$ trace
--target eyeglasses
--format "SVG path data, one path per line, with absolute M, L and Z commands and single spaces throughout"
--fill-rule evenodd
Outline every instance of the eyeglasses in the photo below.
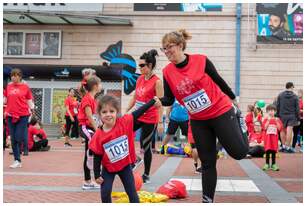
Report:
M 146 66 L 148 65 L 146 64 L 140 64 L 138 65 L 141 69 L 142 68 Z
M 165 47 L 159 49 L 164 53 L 167 51 L 168 51 L 173 48 L 173 47 L 177 45 L 178 44 L 170 44 Z

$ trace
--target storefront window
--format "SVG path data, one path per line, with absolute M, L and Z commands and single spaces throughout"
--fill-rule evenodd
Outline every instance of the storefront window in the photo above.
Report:
M 23 33 L 21 32 L 8 32 L 7 49 L 7 55 L 22 55 L 23 45 Z
M 51 32 L 45 32 L 44 35 L 43 51 L 43 55 L 52 56 L 58 56 L 59 40 L 59 33 Z
M 61 31 L 47 31 L 29 31 L 31 32 L 23 31 L 8 31 L 4 32 L 4 53 L 3 51 L 4 57 L 32 58 L 30 57 L 37 58 L 60 58 L 61 48 Z
M 25 45 L 25 54 L 35 55 L 39 55 L 40 53 L 41 38 L 41 34 L 39 33 L 28 33 L 26 34 Z

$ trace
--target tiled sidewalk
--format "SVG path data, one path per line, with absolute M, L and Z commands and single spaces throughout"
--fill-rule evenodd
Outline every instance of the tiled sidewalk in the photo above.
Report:
M 82 167 L 83 157 L 83 147 L 79 140 L 73 140 L 73 148 L 64 148 L 61 140 L 51 140 L 50 142 L 52 149 L 48 152 L 35 152 L 26 157 L 22 156 L 23 167 L 16 169 L 9 169 L 12 158 L 7 149 L 3 154 L 4 158 L 4 202 L 10 203 L 17 202 L 48 202 L 52 203 L 59 202 L 89 203 L 94 202 L 101 203 L 99 190 L 91 191 L 83 191 L 81 188 L 83 177 Z M 265 159 L 247 159 L 240 161 L 235 161 L 229 157 L 220 159 L 217 164 L 218 174 L 218 179 L 215 198 L 215 202 L 225 202 L 229 203 L 248 202 L 277 202 L 281 201 L 288 202 L 303 202 L 303 188 L 302 153 L 290 154 L 281 153 L 281 157 L 276 160 L 279 165 L 281 170 L 278 172 L 263 172 L 261 169 Z M 142 190 L 151 191 L 156 191 L 160 185 L 172 178 L 181 180 L 185 183 L 189 194 L 188 198 L 181 200 L 169 200 L 169 202 L 176 202 L 180 203 L 193 202 L 201 202 L 201 176 L 193 173 L 193 160 L 190 158 L 170 157 L 154 154 L 153 157 L 151 173 L 151 183 L 143 186 Z M 117 177 L 113 187 L 113 191 L 123 191 L 123 186 Z M 264 189 L 270 185 L 275 191 L 272 192 Z M 143 170 L 143 164 L 136 171 L 142 174 Z M 136 144 L 138 150 L 139 143 Z

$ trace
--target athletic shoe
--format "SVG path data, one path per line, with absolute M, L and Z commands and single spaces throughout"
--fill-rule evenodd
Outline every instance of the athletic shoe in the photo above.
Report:
M 295 150 L 293 148 L 289 148 L 284 151 L 287 153 L 295 153 Z
M 265 171 L 271 168 L 269 166 L 268 164 L 265 164 L 262 169 L 263 170 Z
M 65 147 L 71 147 L 73 146 L 69 143 L 65 143 L 64 146 Z
M 275 164 L 272 164 L 271 169 L 274 171 L 279 171 L 279 167 Z
M 138 155 L 137 158 L 136 162 L 132 165 L 132 170 L 134 171 L 142 162 L 143 164 L 143 159 L 141 159 Z
M 286 149 L 282 147 L 279 149 L 279 152 L 286 152 Z
M 195 174 L 202 174 L 202 167 L 198 167 L 195 171 Z
M 15 168 L 21 168 L 22 166 L 21 162 L 20 162 L 17 160 L 16 159 L 13 163 L 13 164 L 10 165 L 10 168 L 14 169 Z
M 43 147 L 39 150 L 42 151 L 49 151 L 50 149 L 50 145 L 45 146 L 47 147 Z
M 147 175 L 143 174 L 142 177 L 143 182 L 144 184 L 149 183 L 150 183 L 150 177 Z
M 29 155 L 28 152 L 24 152 L 23 155 L 24 156 L 28 156 Z
M 100 189 L 100 185 L 92 183 L 84 183 L 82 187 L 83 190 L 87 190 Z
M 164 154 L 165 153 L 164 146 L 165 145 L 161 145 L 160 148 L 160 154 Z
M 245 158 L 247 159 L 251 159 L 253 157 L 249 154 L 247 154 Z

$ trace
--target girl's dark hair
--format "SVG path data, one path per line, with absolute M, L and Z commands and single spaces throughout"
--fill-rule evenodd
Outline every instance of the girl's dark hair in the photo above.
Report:
M 68 92 L 69 91 L 70 93 L 72 89 L 74 92 L 74 88 L 69 88 Z
M 273 110 L 276 112 L 277 110 L 276 106 L 272 104 L 269 104 L 266 108 L 266 110 L 267 112 Z
M 119 102 L 119 101 L 116 97 L 108 95 L 103 95 L 105 96 L 99 96 L 97 100 L 98 105 L 97 106 L 97 112 L 99 115 L 102 109 L 105 105 L 109 105 L 115 108 L 118 113 L 120 109 Z
M 150 62 L 152 65 L 152 69 L 154 69 L 156 65 L 156 60 L 155 56 L 158 56 L 158 54 L 156 50 L 154 49 L 151 50 L 142 54 L 140 58 L 141 59 L 145 60 L 145 62 L 149 64 Z
M 249 105 L 247 106 L 250 111 L 253 112 L 254 112 L 255 108 L 253 105 Z
M 88 92 L 92 91 L 94 86 L 99 84 L 101 81 L 101 79 L 100 78 L 96 76 L 94 76 L 90 77 L 87 81 L 86 86 L 87 91 L 90 91 Z
M 29 124 L 33 126 L 34 125 L 37 123 L 38 123 L 39 120 L 38 119 L 36 116 L 32 116 L 30 120 Z
M 22 73 L 21 69 L 17 68 L 15 68 L 11 70 L 10 76 L 16 76 L 16 75 L 22 78 Z

